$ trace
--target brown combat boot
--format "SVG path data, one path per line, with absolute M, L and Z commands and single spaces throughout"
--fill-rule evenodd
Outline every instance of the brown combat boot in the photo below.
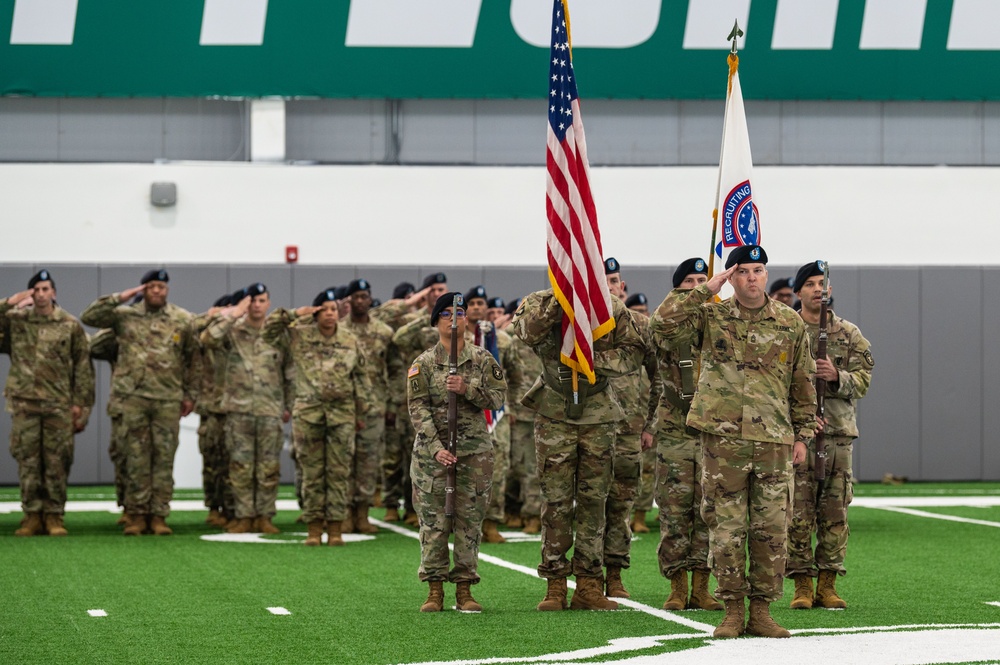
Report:
M 20 526 L 15 532 L 15 536 L 28 537 L 42 534 L 44 531 L 41 513 L 34 512 L 25 514 L 21 521 Z
M 227 525 L 227 521 L 224 515 L 217 509 L 212 508 L 206 518 L 205 522 L 211 526 L 219 528 L 225 527 Z
M 770 614 L 769 607 L 770 603 L 763 599 L 759 598 L 751 598 L 749 610 L 749 619 L 747 622 L 745 632 L 747 634 L 773 638 L 786 638 L 790 637 L 790 632 L 775 622 Z
M 688 579 L 686 570 L 679 570 L 670 577 L 671 591 L 670 595 L 663 605 L 663 609 L 671 611 L 685 610 L 688 597 Z
M 716 598 L 712 596 L 708 589 L 709 576 L 709 570 L 695 569 L 692 572 L 691 591 L 691 595 L 687 605 L 687 609 L 699 609 L 713 611 L 721 611 L 724 607 Z
M 617 602 L 611 601 L 604 596 L 600 577 L 582 577 L 578 575 L 576 579 L 577 586 L 572 598 L 570 609 L 585 610 L 617 610 L 619 606 Z
M 257 525 L 256 530 L 261 533 L 266 534 L 277 534 L 282 532 L 273 524 L 271 516 L 259 516 L 257 519 Z
M 567 583 L 566 578 L 547 579 L 547 591 L 544 599 L 535 607 L 539 611 L 560 611 L 568 608 L 567 597 Z
M 122 526 L 127 524 L 129 520 L 129 516 L 123 512 L 116 521 L 116 525 Z
M 53 513 L 45 514 L 45 528 L 49 536 L 65 536 L 69 534 L 63 523 L 63 515 Z
M 142 534 L 146 528 L 147 524 L 146 514 L 126 514 L 127 518 L 126 526 L 123 530 L 123 535 L 130 536 L 137 536 Z
M 462 582 L 457 582 L 456 589 L 456 609 L 463 612 L 482 612 L 482 607 L 473 597 L 471 593 L 470 582 L 466 581 Z
M 251 518 L 237 518 L 229 522 L 225 532 L 233 534 L 248 533 L 254 531 L 254 520 Z
M 495 544 L 505 543 L 506 539 L 500 534 L 497 528 L 497 523 L 493 520 L 484 520 L 482 527 L 482 538 L 483 542 Z
M 415 510 L 406 510 L 403 519 L 404 524 L 411 526 L 419 526 L 419 517 Z
M 323 531 L 323 522 L 318 520 L 308 523 L 308 532 L 307 537 L 304 543 L 307 546 L 319 546 L 321 543 L 321 539 Z
M 341 522 L 333 522 L 328 524 L 327 529 L 328 540 L 327 544 L 330 546 L 342 546 L 345 544 L 342 537 Z
M 533 535 L 541 533 L 541 521 L 539 516 L 530 516 L 525 518 L 524 523 L 525 524 L 522 530 L 523 533 Z
M 378 508 L 383 507 L 381 499 L 381 490 L 376 489 L 373 495 L 371 503 L 371 507 Z
M 790 604 L 790 609 L 809 609 L 813 607 L 815 597 L 813 587 L 812 576 L 803 574 L 793 576 L 795 586 L 794 597 Z
M 649 533 L 650 530 L 646 523 L 646 511 L 642 511 L 636 510 L 630 527 L 633 533 Z
M 354 506 L 349 504 L 347 507 L 347 513 L 345 518 L 341 523 L 341 533 L 352 533 L 356 532 L 356 528 L 354 516 Z
M 847 603 L 837 593 L 835 587 L 837 572 L 830 570 L 820 570 L 816 593 L 815 604 L 823 608 L 840 609 L 846 609 Z
M 741 636 L 745 631 L 745 606 L 743 598 L 735 600 L 725 600 L 725 608 L 726 614 L 722 623 L 714 630 L 713 637 L 718 638 L 735 638 Z
M 427 599 L 421 607 L 419 612 L 440 612 L 443 608 L 443 600 L 444 596 L 443 589 L 443 582 L 439 581 L 429 581 L 429 594 Z
M 511 513 L 507 513 L 505 517 L 504 525 L 508 528 L 514 529 L 518 529 L 523 528 L 524 522 L 522 518 L 519 514 Z
M 372 535 L 378 533 L 379 529 L 369 521 L 369 506 L 365 503 L 360 503 L 355 508 L 354 518 L 355 528 L 355 532 L 365 534 Z
M 164 517 L 155 515 L 150 518 L 149 527 L 155 535 L 161 536 L 172 535 L 172 530 L 166 523 Z
M 607 567 L 605 584 L 606 596 L 617 598 L 630 598 L 630 595 L 624 586 L 621 576 L 621 567 L 609 566 Z
M 398 508 L 394 507 L 388 507 L 383 521 L 390 522 L 396 522 L 400 521 L 400 517 Z

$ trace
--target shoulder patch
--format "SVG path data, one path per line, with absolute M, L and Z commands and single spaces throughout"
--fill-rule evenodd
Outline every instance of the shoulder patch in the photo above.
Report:
M 492 372 L 494 377 L 498 380 L 503 380 L 504 376 L 502 370 L 498 364 L 493 363 Z
M 416 376 L 420 373 L 420 369 L 419 365 L 415 364 L 410 367 L 408 374 L 408 379 Z
M 873 356 L 870 349 L 866 349 L 863 355 L 866 362 L 870 368 L 873 368 L 875 364 L 874 361 Z

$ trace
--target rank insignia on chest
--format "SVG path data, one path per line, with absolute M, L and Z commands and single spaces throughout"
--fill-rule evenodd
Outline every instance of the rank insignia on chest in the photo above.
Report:
M 173 338 L 174 343 L 179 343 L 181 339 L 181 338 L 180 334 L 175 332 L 173 335 L 172 340 Z
M 787 352 L 783 351 L 780 354 L 779 359 L 779 363 L 783 364 L 787 362 Z
M 408 372 L 408 379 L 416 376 L 420 373 L 420 369 L 418 365 L 412 365 Z

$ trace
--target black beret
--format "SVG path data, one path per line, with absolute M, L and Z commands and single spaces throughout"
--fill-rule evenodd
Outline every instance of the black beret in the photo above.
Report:
M 337 299 L 342 300 L 348 296 L 348 287 L 345 285 L 341 285 L 343 286 L 331 287 L 334 292 Z
M 608 275 L 621 272 L 621 268 L 619 263 L 614 257 L 610 257 L 604 261 L 605 274 Z
M 161 281 L 167 283 L 169 282 L 169 276 L 166 270 L 162 269 L 158 269 L 154 270 L 151 270 L 144 274 L 140 283 L 144 285 L 152 281 Z
M 370 283 L 365 280 L 364 278 L 352 280 L 346 288 L 347 293 L 345 294 L 348 296 L 360 291 L 370 291 L 371 289 Z
M 213 303 L 212 307 L 229 307 L 232 303 L 230 294 L 227 294 L 220 297 Z
M 30 278 L 28 285 L 28 289 L 34 288 L 40 281 L 48 281 L 52 282 L 54 287 L 54 281 L 48 270 L 42 269 Z
M 438 272 L 426 276 L 422 283 L 421 290 L 436 284 L 445 283 L 447 282 L 447 276 L 442 272 Z
M 757 263 L 766 265 L 768 261 L 767 253 L 760 245 L 743 245 L 733 250 L 728 257 L 725 266 L 727 270 L 734 265 Z
M 792 288 L 793 292 L 798 293 L 804 286 L 806 281 L 812 277 L 824 275 L 823 265 L 822 261 L 818 260 L 813 262 L 805 264 L 797 271 Z
M 380 306 L 382 304 L 381 300 L 377 298 L 373 298 L 371 301 L 371 306 L 372 308 L 376 308 Z
M 414 285 L 408 282 L 401 282 L 394 287 L 392 295 L 392 299 L 404 299 L 416 291 Z
M 314 299 L 312 305 L 316 307 L 322 306 L 324 303 L 337 300 L 335 290 L 331 288 L 332 289 L 327 289 L 319 293 Z
M 436 327 L 441 312 L 453 306 L 454 301 L 457 296 L 457 305 L 464 310 L 465 304 L 462 294 L 458 292 L 449 292 L 439 297 L 434 305 L 431 316 L 431 325 Z
M 232 305 L 236 305 L 245 298 L 248 294 L 246 288 L 240 288 L 233 292 L 230 297 Z
M 466 303 L 474 299 L 478 299 L 489 300 L 486 292 L 485 287 L 480 285 L 472 288 L 464 295 L 465 301 Z
M 521 299 L 516 298 L 507 303 L 505 309 L 505 313 L 509 315 L 513 315 L 513 314 L 517 309 Z
M 244 292 L 248 295 L 253 296 L 262 295 L 268 293 L 267 287 L 263 283 L 257 282 L 246 287 L 245 286 Z
M 703 274 L 707 275 L 708 267 L 706 262 L 701 257 L 693 257 L 686 260 L 679 265 L 674 272 L 672 278 L 673 288 L 678 288 L 687 276 L 691 274 Z
M 792 288 L 792 283 L 790 278 L 779 278 L 781 279 L 774 280 L 770 286 L 768 292 L 769 294 L 773 294 L 778 291 L 785 288 Z
M 487 306 L 490 308 L 505 308 L 505 303 L 503 299 L 499 297 L 494 297 L 487 300 Z
M 625 307 L 630 308 L 636 305 L 648 305 L 648 299 L 644 293 L 637 293 L 628 297 L 625 302 Z

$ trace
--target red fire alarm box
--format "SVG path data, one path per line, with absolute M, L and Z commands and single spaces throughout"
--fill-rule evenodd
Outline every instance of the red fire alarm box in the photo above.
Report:
M 299 255 L 298 251 L 298 247 L 294 245 L 290 245 L 285 247 L 285 258 L 287 263 L 297 263 Z

